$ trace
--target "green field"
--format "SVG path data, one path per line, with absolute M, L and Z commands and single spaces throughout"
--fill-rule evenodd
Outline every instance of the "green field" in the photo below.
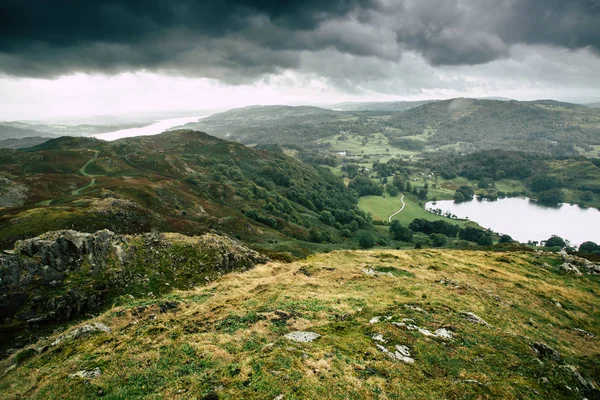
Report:
M 389 216 L 401 208 L 400 196 L 392 197 L 386 194 L 386 197 L 376 196 L 364 196 L 359 199 L 359 209 L 372 215 L 375 220 L 380 220 L 387 221 Z M 438 216 L 426 211 L 417 199 L 412 195 L 405 195 L 404 200 L 406 205 L 402 212 L 401 212 L 392 219 L 400 221 L 403 225 L 407 225 L 415 219 L 420 218 L 431 220 L 444 220 L 452 223 L 457 224 L 463 228 L 466 226 L 476 226 L 475 222 L 460 220 L 456 220 Z
M 355 135 L 347 135 L 348 140 L 338 140 L 339 135 L 331 136 L 318 140 L 317 143 L 331 143 L 330 151 L 337 152 L 347 151 L 354 155 L 370 155 L 376 157 L 372 161 L 379 159 L 382 163 L 392 158 L 397 158 L 405 156 L 411 156 L 419 154 L 419 152 L 409 151 L 397 148 L 390 145 L 386 136 L 381 133 L 377 133 L 369 137 L 364 145 L 362 143 L 363 136 Z M 418 137 L 408 137 L 415 140 Z

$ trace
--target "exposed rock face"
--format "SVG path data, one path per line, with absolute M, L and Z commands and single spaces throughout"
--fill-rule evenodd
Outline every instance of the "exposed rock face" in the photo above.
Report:
M 121 294 L 136 290 L 136 295 L 166 288 L 185 288 L 229 271 L 249 268 L 258 263 L 267 262 L 266 257 L 239 244 L 228 238 L 210 234 L 199 237 L 189 237 L 173 234 L 119 235 L 107 230 L 90 233 L 64 230 L 44 234 L 38 237 L 17 242 L 14 249 L 0 254 L 0 322 L 12 318 L 33 323 L 54 320 L 66 320 L 89 310 L 98 309 L 109 294 Z M 149 289 L 148 285 L 151 280 L 156 287 Z
M 587 274 L 592 275 L 600 275 L 600 265 L 597 265 L 590 261 L 584 258 L 567 254 L 564 250 L 560 252 L 563 259 L 563 263 L 560 267 L 561 270 L 565 272 L 570 273 L 577 275 Z
M 0 180 L 0 207 L 15 207 L 20 206 L 24 204 L 28 194 L 29 190 L 27 186 L 14 182 L 6 178 L 1 177 Z
M 112 231 L 104 230 L 92 234 L 69 230 L 47 233 L 38 237 L 17 242 L 14 251 L 8 252 L 10 254 L 0 254 L 0 290 L 3 294 L 7 290 L 25 287 L 36 281 L 41 284 L 54 286 L 63 281 L 68 273 L 79 270 L 83 267 L 88 267 L 91 274 L 96 273 L 105 266 L 107 261 L 111 255 L 117 255 L 121 262 L 126 262 L 122 246 L 127 243 L 126 237 L 115 235 Z

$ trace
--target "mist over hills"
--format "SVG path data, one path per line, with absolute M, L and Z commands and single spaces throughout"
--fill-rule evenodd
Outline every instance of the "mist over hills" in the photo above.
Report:
M 267 106 L 236 109 L 213 115 L 198 122 L 186 124 L 186 128 L 205 130 L 215 135 L 248 144 L 267 143 L 286 145 L 318 146 L 324 139 L 331 139 L 340 134 L 347 133 L 365 135 L 383 134 L 392 146 L 395 139 L 406 138 L 418 140 L 433 149 L 445 146 L 463 146 L 464 151 L 495 148 L 531 151 L 552 154 L 577 154 L 581 151 L 600 144 L 600 111 L 583 106 L 549 100 L 526 102 L 506 100 L 454 99 L 420 103 L 408 103 L 405 109 L 398 110 L 385 103 L 376 103 L 382 107 L 376 107 L 368 103 L 353 104 L 346 106 L 353 111 L 335 111 L 312 107 Z

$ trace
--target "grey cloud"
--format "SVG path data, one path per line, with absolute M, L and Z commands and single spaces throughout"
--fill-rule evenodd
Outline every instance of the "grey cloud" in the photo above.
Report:
M 293 2 L 274 0 L 217 0 L 213 1 L 183 0 L 169 2 L 158 0 L 80 0 L 76 2 L 65 0 L 4 0 L 0 5 L 0 15 L 5 16 L 0 28 L 0 73 L 19 76 L 49 77 L 75 72 L 115 73 L 124 71 L 145 70 L 213 78 L 232 83 L 248 82 L 262 76 L 290 69 L 316 73 L 344 86 L 353 86 L 353 79 L 363 78 L 373 81 L 373 77 L 389 75 L 390 65 L 402 65 L 402 57 L 414 53 L 420 54 L 431 66 L 476 65 L 511 57 L 511 49 L 518 45 L 540 45 L 571 49 L 589 48 L 598 55 L 600 51 L 600 0 L 359 0 L 298 0 Z M 341 54 L 346 65 L 342 68 L 331 67 L 327 64 L 339 62 Z M 311 61 L 308 52 L 319 58 L 318 63 Z M 313 66 L 320 63 L 324 67 L 319 71 Z

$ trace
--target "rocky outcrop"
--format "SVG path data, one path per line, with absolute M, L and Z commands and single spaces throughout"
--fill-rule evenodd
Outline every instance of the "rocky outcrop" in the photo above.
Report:
M 0 177 L 0 207 L 13 207 L 22 206 L 26 201 L 29 190 L 27 186 L 12 181 L 4 177 Z
M 584 258 L 572 255 L 569 255 L 566 251 L 562 250 L 559 254 L 562 256 L 563 264 L 559 267 L 561 271 L 577 275 L 581 275 L 585 274 L 592 275 L 600 275 L 600 265 L 597 265 L 590 261 Z
M 12 319 L 34 323 L 56 320 L 67 320 L 90 310 L 98 309 L 106 300 L 108 296 L 129 293 L 137 295 L 169 290 L 173 288 L 186 288 L 204 282 L 229 271 L 247 269 L 258 263 L 266 262 L 267 258 L 228 238 L 212 234 L 195 237 L 171 234 L 119 235 L 107 230 L 90 233 L 64 230 L 44 234 L 38 237 L 17 242 L 14 249 L 0 254 L 0 322 Z

